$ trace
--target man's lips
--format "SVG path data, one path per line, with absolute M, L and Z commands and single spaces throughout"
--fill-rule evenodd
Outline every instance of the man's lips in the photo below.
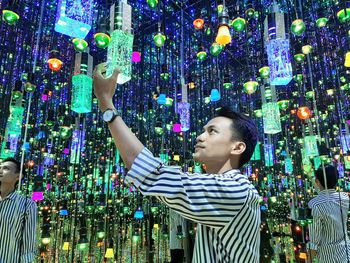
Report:
M 204 149 L 205 147 L 201 145 L 195 145 L 195 149 Z

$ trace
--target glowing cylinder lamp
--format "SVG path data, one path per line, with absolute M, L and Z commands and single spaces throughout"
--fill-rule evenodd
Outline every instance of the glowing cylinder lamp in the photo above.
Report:
M 9 25 L 13 25 L 18 21 L 20 17 L 19 16 L 16 12 L 10 10 L 4 9 L 2 12 L 2 17 L 3 21 L 4 21 Z
M 193 171 L 195 173 L 202 173 L 202 168 L 200 163 L 195 163 Z
M 162 93 L 161 93 L 158 98 L 157 101 L 157 102 L 159 105 L 163 105 L 166 104 L 166 95 Z
M 10 107 L 10 115 L 8 119 L 7 126 L 7 134 L 10 135 L 21 135 L 22 130 L 22 126 L 24 109 L 22 106 L 18 106 L 16 105 Z
M 350 135 L 348 134 L 344 134 L 340 136 L 341 148 L 343 150 L 341 151 L 345 153 L 350 152 Z
M 37 201 L 45 200 L 44 199 L 44 192 L 40 191 L 36 191 L 38 192 L 32 192 L 32 200 Z
M 160 158 L 162 162 L 166 165 L 168 164 L 169 160 L 169 155 L 166 153 L 160 153 Z
M 346 67 L 350 67 L 350 51 L 346 52 L 344 67 L 345 66 Z
M 17 150 L 18 145 L 21 137 L 21 134 L 7 134 L 8 136 L 8 143 L 10 144 L 8 149 L 13 152 L 16 152 Z M 23 145 L 23 149 L 26 149 L 24 150 L 29 151 L 30 146 L 26 147 L 29 142 L 27 142 Z
M 65 241 L 63 244 L 62 249 L 64 251 L 68 251 L 69 249 L 69 242 Z
M 251 158 L 252 161 L 259 160 L 261 159 L 261 152 L 260 147 L 261 143 L 259 142 L 257 142 L 257 143 L 254 150 L 253 154 Z
M 190 128 L 190 104 L 186 102 L 179 102 L 177 105 L 178 108 L 177 109 L 180 116 L 181 130 L 182 131 L 188 131 Z
M 72 37 L 83 39 L 87 36 L 91 28 L 93 15 L 93 0 L 59 0 L 57 7 L 57 11 L 55 27 L 55 31 Z
M 273 166 L 274 162 L 274 145 L 272 144 L 265 143 L 264 146 L 264 152 L 265 166 L 269 167 Z
M 285 160 L 285 173 L 291 175 L 293 172 L 293 163 L 291 158 L 289 157 L 288 156 Z
M 93 81 L 91 76 L 92 72 L 92 56 L 87 53 L 77 53 L 75 59 L 75 65 L 74 74 L 75 74 L 72 78 L 72 93 L 71 110 L 78 113 L 87 113 L 91 112 L 92 102 L 92 83 Z
M 307 157 L 311 157 L 318 156 L 319 154 L 317 142 L 317 137 L 313 135 L 309 135 L 311 136 L 305 136 L 304 139 L 304 148 L 305 152 L 304 152 Z
M 281 132 L 282 130 L 281 126 L 280 113 L 278 105 L 276 102 L 267 102 L 269 103 L 264 103 L 262 106 L 263 121 L 264 127 L 264 133 L 269 134 L 275 134 Z
M 210 101 L 215 102 L 220 100 L 221 98 L 221 97 L 220 93 L 218 89 L 212 89 L 211 92 L 210 97 Z
M 136 51 L 132 52 L 132 61 L 133 63 L 137 63 L 141 61 L 141 53 Z
M 288 39 L 274 39 L 270 41 L 266 46 L 267 50 L 268 62 L 270 70 L 270 77 L 271 85 L 287 85 L 291 81 L 293 77 L 292 70 L 290 50 L 290 44 Z
M 83 74 L 79 74 L 72 77 L 72 84 L 73 88 L 72 95 L 72 104 L 71 108 L 73 112 L 74 111 L 78 113 L 86 113 L 91 112 L 92 98 L 92 83 L 93 81 L 91 77 Z
M 350 155 L 346 156 L 344 156 L 345 169 L 349 170 L 350 168 Z
M 111 37 L 111 41 L 108 46 L 107 55 L 107 67 L 106 76 L 109 77 L 113 74 L 114 69 L 118 69 L 120 72 L 117 82 L 119 84 L 123 84 L 131 79 L 132 67 L 132 63 L 131 63 L 133 43 L 134 36 L 130 33 L 119 29 L 117 29 L 112 32 Z
M 113 248 L 108 248 L 106 249 L 105 258 L 114 258 L 114 252 Z
M 74 130 L 72 134 L 72 138 L 70 152 L 70 163 L 72 164 L 76 164 L 80 163 L 81 149 L 85 147 L 85 131 L 81 130 Z

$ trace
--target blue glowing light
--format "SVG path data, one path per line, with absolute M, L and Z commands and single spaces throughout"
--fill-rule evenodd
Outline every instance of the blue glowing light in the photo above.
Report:
M 275 39 L 268 42 L 266 46 L 267 50 L 268 62 L 270 70 L 270 77 L 271 85 L 287 85 L 291 81 L 293 77 L 291 61 L 290 48 L 290 44 L 288 39 Z
M 93 7 L 93 0 L 60 0 L 58 4 L 55 27 L 55 31 L 72 37 L 77 38 L 84 39 L 89 32 L 91 28 L 92 23 Z

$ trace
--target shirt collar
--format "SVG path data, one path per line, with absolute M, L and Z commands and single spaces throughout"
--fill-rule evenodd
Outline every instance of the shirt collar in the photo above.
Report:
M 222 172 L 222 175 L 230 175 L 241 174 L 241 171 L 238 169 L 232 169 L 227 171 L 226 170 L 223 174 Z
M 319 194 L 322 194 L 333 193 L 337 191 L 334 189 L 325 189 L 321 191 L 320 190 Z
M 3 201 L 7 199 L 11 200 L 15 200 L 17 195 L 15 191 L 13 191 L 10 193 L 4 198 L 1 200 Z

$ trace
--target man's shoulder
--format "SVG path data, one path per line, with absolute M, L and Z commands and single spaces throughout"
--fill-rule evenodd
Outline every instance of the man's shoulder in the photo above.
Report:
M 15 193 L 14 195 L 14 199 L 18 202 L 23 206 L 26 206 L 28 208 L 34 208 L 36 209 L 37 207 L 36 202 L 32 200 L 32 199 L 27 196 L 21 195 L 23 194 Z
M 328 200 L 323 197 L 325 196 L 319 195 L 313 198 L 309 201 L 308 206 L 312 209 L 314 209 L 319 206 L 323 204 Z

